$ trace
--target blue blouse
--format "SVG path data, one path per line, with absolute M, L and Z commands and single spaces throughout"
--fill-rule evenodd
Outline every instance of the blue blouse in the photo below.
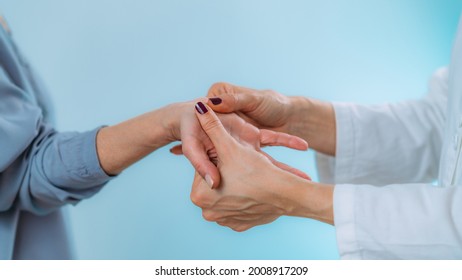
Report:
M 72 259 L 72 249 L 67 226 L 68 218 L 62 206 L 76 203 L 95 194 L 110 178 L 100 166 L 96 151 L 96 135 L 99 128 L 84 133 L 70 132 L 57 132 L 52 125 L 52 112 L 48 96 L 42 84 L 16 46 L 8 29 L 4 26 L 0 31 L 0 259 Z

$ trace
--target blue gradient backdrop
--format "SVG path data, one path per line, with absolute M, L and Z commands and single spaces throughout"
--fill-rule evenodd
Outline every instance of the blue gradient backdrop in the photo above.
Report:
M 113 124 L 169 103 L 187 100 L 204 95 L 212 82 L 225 81 L 256 88 L 271 88 L 289 95 L 303 95 L 328 100 L 374 103 L 420 97 L 425 93 L 428 77 L 436 67 L 447 64 L 462 2 L 453 0 L 329 0 L 279 1 L 267 0 L 209 1 L 87 0 L 45 0 L 37 1 L 15 0 L 0 0 L 0 7 L 13 29 L 14 36 L 23 50 L 44 78 L 54 98 L 59 130 L 89 130 L 101 124 Z M 79 258 L 88 259 L 337 259 L 338 255 L 334 227 L 306 219 L 284 217 L 271 224 L 240 233 L 204 221 L 199 210 L 188 199 L 193 170 L 185 159 L 170 155 L 167 146 L 126 171 L 94 197 L 70 209 L 75 247 Z M 312 152 L 295 152 L 273 147 L 270 151 L 275 157 L 312 174 L 316 172 Z

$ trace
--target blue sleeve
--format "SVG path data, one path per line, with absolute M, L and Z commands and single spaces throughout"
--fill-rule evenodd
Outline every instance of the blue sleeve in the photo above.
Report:
M 96 150 L 96 135 L 99 128 L 83 133 L 72 132 L 60 133 L 56 131 L 48 124 L 43 121 L 41 110 L 34 100 L 33 96 L 25 92 L 9 81 L 8 74 L 0 68 L 0 207 L 0 211 L 6 211 L 14 207 L 37 214 L 46 214 L 55 209 L 66 204 L 76 204 L 81 200 L 89 197 L 98 192 L 111 177 L 106 174 L 100 166 Z

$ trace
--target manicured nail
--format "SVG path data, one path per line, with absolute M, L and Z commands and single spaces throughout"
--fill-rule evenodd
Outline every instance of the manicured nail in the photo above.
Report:
M 214 183 L 211 177 L 209 176 L 211 175 L 206 174 L 205 176 L 205 180 L 206 182 L 210 187 L 211 188 L 213 189 L 213 183 Z
M 205 105 L 201 102 L 197 102 L 199 103 L 196 103 L 195 107 L 198 113 L 202 115 L 203 114 L 207 113 L 208 111 L 208 110 Z
M 215 98 L 209 98 L 209 99 L 212 103 L 214 105 L 218 105 L 222 103 L 222 99 L 218 97 L 213 97 Z

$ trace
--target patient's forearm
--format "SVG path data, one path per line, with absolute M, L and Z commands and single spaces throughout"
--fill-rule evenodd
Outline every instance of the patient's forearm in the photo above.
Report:
M 165 107 L 139 116 L 116 125 L 102 128 L 98 133 L 96 142 L 98 155 L 101 166 L 107 174 L 114 175 L 118 174 L 129 166 L 157 149 L 178 139 L 174 128 L 179 126 L 175 123 L 179 122 L 181 108 L 182 104 L 173 104 Z

